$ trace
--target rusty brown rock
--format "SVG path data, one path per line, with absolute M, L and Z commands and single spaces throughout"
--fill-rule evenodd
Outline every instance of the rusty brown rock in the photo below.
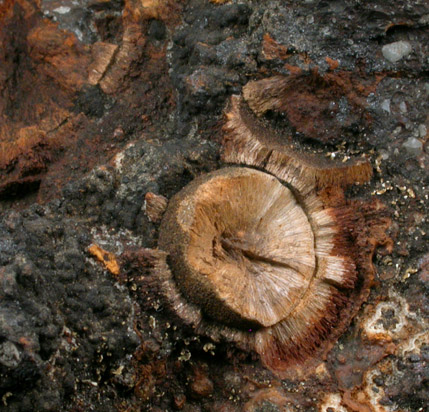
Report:
M 46 140 L 46 133 L 34 126 L 19 129 L 14 143 L 8 142 L 0 142 L 0 174 L 7 174 L 0 182 L 0 198 L 6 196 L 13 195 L 16 191 L 29 188 L 40 184 L 41 177 L 46 171 L 51 159 L 51 152 L 54 147 L 52 143 Z
M 287 47 L 279 44 L 269 35 L 271 34 L 266 33 L 263 38 L 262 51 L 263 57 L 267 60 L 272 60 L 276 59 L 285 60 L 291 55 L 287 51 Z
M 209 396 L 213 393 L 214 387 L 213 383 L 207 375 L 207 372 L 203 368 L 199 367 L 194 367 L 193 373 L 189 387 L 190 392 L 190 396 L 194 398 L 194 399 L 198 399 L 205 398 Z
M 27 43 L 30 50 L 30 57 L 38 67 L 46 76 L 54 79 L 63 87 L 72 91 L 79 90 L 87 81 L 88 74 L 87 69 L 90 62 L 90 52 L 88 46 L 80 44 L 75 35 L 72 33 L 59 29 L 57 24 L 47 20 L 41 20 L 39 24 L 28 32 Z
M 186 396 L 183 394 L 176 394 L 174 397 L 174 407 L 178 410 L 182 410 L 185 405 L 186 401 Z
M 92 44 L 81 42 L 73 32 L 60 28 L 58 23 L 44 17 L 40 10 L 41 4 L 31 0 L 23 0 L 18 2 L 8 1 L 0 4 L 0 59 L 3 63 L 0 67 L 0 192 L 8 195 L 10 199 L 18 199 L 37 192 L 39 201 L 49 200 L 56 195 L 64 184 L 113 154 L 120 148 L 121 141 L 130 136 L 130 130 L 137 134 L 173 107 L 172 93 L 168 77 L 165 59 L 166 43 L 149 44 L 146 40 L 148 26 L 153 18 L 162 19 L 167 26 L 177 24 L 180 5 L 175 2 L 126 2 L 123 14 L 118 18 L 121 28 L 115 44 L 108 41 L 99 41 Z M 109 98 L 103 93 L 110 94 L 116 93 L 117 104 L 105 114 L 105 108 Z M 131 82 L 140 77 L 139 86 L 130 88 Z M 115 131 L 127 127 L 120 140 Z M 131 73 L 136 64 L 140 66 L 138 73 Z M 125 110 L 130 120 L 123 120 Z M 27 143 L 23 143 L 23 135 L 27 136 Z

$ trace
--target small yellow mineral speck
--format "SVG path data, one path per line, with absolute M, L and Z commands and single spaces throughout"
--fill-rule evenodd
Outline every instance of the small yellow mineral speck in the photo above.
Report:
M 415 193 L 412 188 L 408 188 L 407 191 L 408 195 L 412 198 L 415 198 Z

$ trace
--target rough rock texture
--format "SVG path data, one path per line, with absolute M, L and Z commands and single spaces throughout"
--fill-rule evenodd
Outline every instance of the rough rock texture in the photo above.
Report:
M 314 411 L 427 411 L 429 344 L 428 328 L 429 302 L 428 202 L 429 8 L 426 1 L 279 1 L 140 0 L 110 1 L 2 0 L 0 8 L 0 410 L 11 411 Z M 327 157 L 368 156 L 376 172 L 370 184 L 352 189 L 355 197 L 378 199 L 390 208 L 393 221 L 389 233 L 394 241 L 393 249 L 379 248 L 373 259 L 378 273 L 367 302 L 314 375 L 300 382 L 276 379 L 253 355 L 200 336 L 173 319 L 163 306 L 151 276 L 158 233 L 158 223 L 146 215 L 145 196 L 148 192 L 169 198 L 197 175 L 218 168 L 223 110 L 231 94 L 239 94 L 244 84 L 279 74 L 300 80 L 292 93 L 293 105 L 282 113 L 267 113 L 265 121 L 283 131 L 292 144 Z M 310 104 L 312 116 L 304 116 Z

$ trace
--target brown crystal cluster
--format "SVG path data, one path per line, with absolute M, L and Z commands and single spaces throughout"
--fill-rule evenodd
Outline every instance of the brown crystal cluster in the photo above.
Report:
M 287 120 L 290 126 L 296 131 L 311 139 L 324 143 L 339 143 L 345 135 L 351 140 L 355 138 L 357 130 L 365 130 L 371 123 L 371 117 L 366 108 L 366 100 L 368 95 L 375 92 L 379 79 L 372 83 L 359 78 L 349 72 L 341 71 L 329 71 L 323 75 L 318 73 L 317 68 L 306 73 L 295 67 L 288 68 L 295 73 L 288 76 L 274 76 L 261 80 L 249 82 L 243 89 L 243 95 L 248 105 L 257 116 L 261 117 L 269 112 Z M 335 67 L 335 62 L 331 62 L 331 69 Z
M 281 376 L 303 376 L 319 363 L 345 329 L 367 295 L 373 276 L 371 257 L 375 247 L 383 240 L 383 229 L 386 219 L 382 217 L 381 205 L 346 201 L 343 190 L 346 185 L 368 182 L 372 174 L 371 164 L 365 159 L 336 163 L 312 154 L 297 152 L 282 141 L 282 137 L 260 120 L 253 109 L 264 99 L 264 82 L 254 82 L 244 88 L 243 97 L 233 96 L 226 117 L 222 155 L 225 163 L 243 165 L 247 167 L 227 167 L 197 178 L 172 198 L 161 223 L 158 248 L 165 251 L 156 268 L 167 301 L 174 312 L 197 331 L 214 339 L 230 341 L 245 349 L 257 352 L 265 365 Z M 278 96 L 272 98 L 268 95 L 263 103 L 267 109 L 278 103 Z

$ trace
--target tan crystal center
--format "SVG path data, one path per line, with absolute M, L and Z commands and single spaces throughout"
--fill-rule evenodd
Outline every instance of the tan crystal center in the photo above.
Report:
M 190 236 L 186 254 L 189 266 L 193 269 L 188 275 L 193 279 L 182 279 L 182 290 L 187 288 L 185 284 L 189 281 L 198 287 L 192 289 L 190 299 L 201 304 L 211 316 L 222 322 L 231 323 L 239 319 L 246 323 L 267 327 L 278 323 L 293 310 L 308 287 L 315 270 L 314 236 L 307 216 L 291 191 L 271 175 L 251 169 L 236 168 L 227 176 L 215 176 L 201 185 L 181 204 L 178 215 L 182 228 Z M 200 296 L 207 296 L 202 303 Z

